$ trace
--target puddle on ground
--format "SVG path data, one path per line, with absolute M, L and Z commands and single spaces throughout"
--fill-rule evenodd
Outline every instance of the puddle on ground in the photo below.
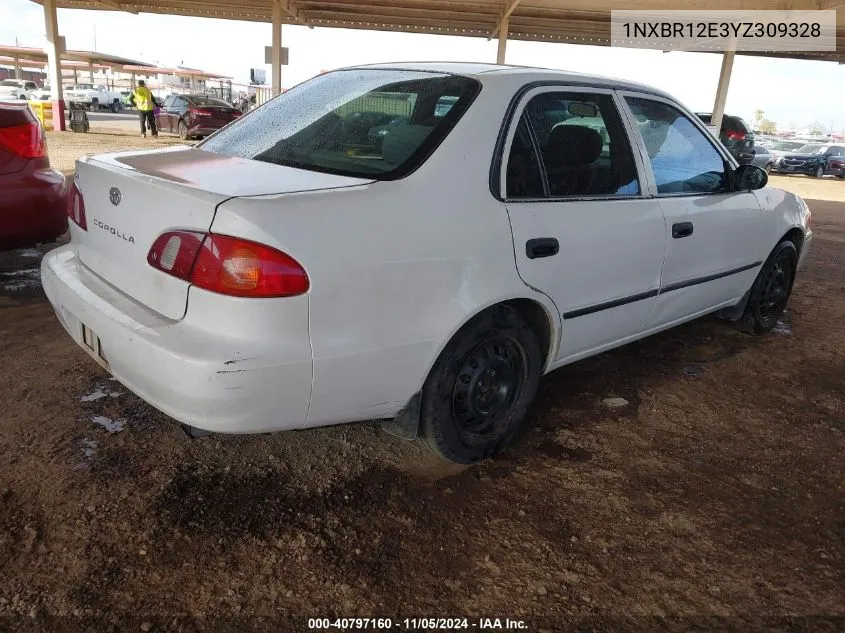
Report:
M 100 426 L 110 433 L 115 433 L 120 432 L 124 429 L 127 422 L 125 418 L 114 420 L 102 415 L 95 415 L 91 417 L 91 421 L 99 426 Z
M 17 292 L 41 288 L 40 269 L 35 268 L 6 272 L 0 272 L 0 290 L 7 292 Z
M 780 319 L 771 331 L 775 333 L 781 335 L 791 335 L 792 331 L 791 326 L 787 323 L 781 320 Z
M 83 459 L 74 466 L 75 469 L 80 470 L 89 468 L 95 454 L 98 443 L 96 440 L 92 440 L 88 438 L 82 438 L 78 443 Z
M 116 398 L 124 393 L 121 391 L 104 391 L 98 388 L 91 393 L 80 397 L 80 401 L 85 402 L 91 402 L 102 398 L 109 397 Z

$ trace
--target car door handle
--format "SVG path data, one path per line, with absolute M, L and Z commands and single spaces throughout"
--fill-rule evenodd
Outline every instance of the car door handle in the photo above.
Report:
M 526 241 L 526 256 L 530 259 L 553 256 L 559 252 L 559 241 L 555 238 L 535 238 Z
M 693 224 L 690 222 L 683 222 L 679 223 L 672 224 L 672 237 L 676 239 L 680 238 L 687 237 L 693 234 Z

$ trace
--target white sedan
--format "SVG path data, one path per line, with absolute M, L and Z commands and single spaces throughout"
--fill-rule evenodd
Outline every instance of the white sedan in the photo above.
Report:
M 468 64 L 403 64 L 352 68 L 317 76 L 227 126 L 196 146 L 87 156 L 78 161 L 69 206 L 72 241 L 43 258 L 44 290 L 64 327 L 77 343 L 128 388 L 162 411 L 189 426 L 214 432 L 253 433 L 389 418 L 405 437 L 420 437 L 439 455 L 464 464 L 490 457 L 517 434 L 543 373 L 715 311 L 758 335 L 772 329 L 783 310 L 811 240 L 809 208 L 800 197 L 766 186 L 762 169 L 738 165 L 691 111 L 663 93 L 634 83 L 547 70 Z

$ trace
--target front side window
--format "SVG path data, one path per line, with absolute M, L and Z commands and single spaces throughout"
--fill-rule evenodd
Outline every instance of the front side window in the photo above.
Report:
M 526 107 L 515 136 L 510 159 L 525 162 L 530 167 L 526 175 L 528 189 L 533 192 L 538 188 L 532 181 L 532 158 L 528 159 L 522 138 L 521 127 L 531 130 L 537 143 L 550 197 L 616 196 L 637 195 L 640 191 L 635 164 L 627 136 L 611 95 L 601 94 L 556 92 L 541 94 L 533 98 Z M 513 175 L 519 171 L 508 164 L 508 192 Z M 514 156 L 514 148 L 518 148 L 519 156 Z
M 627 102 L 634 115 L 650 161 L 658 194 L 709 193 L 727 191 L 724 159 L 700 129 L 695 126 L 689 118 L 678 109 L 665 103 L 642 98 L 626 97 Z
M 290 90 L 239 119 L 197 146 L 202 150 L 304 169 L 353 176 L 381 179 L 399 178 L 418 167 L 446 136 L 468 108 L 481 88 L 475 79 L 454 75 L 416 71 L 373 69 L 353 69 L 321 75 Z

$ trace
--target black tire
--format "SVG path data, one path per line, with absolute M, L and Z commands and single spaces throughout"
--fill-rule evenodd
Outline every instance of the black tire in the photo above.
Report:
M 774 249 L 762 267 L 751 289 L 744 313 L 739 322 L 741 329 L 750 334 L 761 335 L 772 329 L 777 323 L 786 306 L 793 286 L 798 260 L 798 252 L 793 242 L 785 240 Z
M 816 178 L 822 178 L 824 175 L 824 167 L 820 164 L 814 171 L 813 176 Z
M 765 165 L 764 169 L 767 174 L 770 174 L 772 170 L 773 166 L 773 164 L 771 163 L 769 163 Z
M 120 103 L 116 100 L 114 100 L 111 105 L 111 108 L 110 108 L 113 113 L 118 113 L 120 110 Z
M 178 126 L 178 134 L 181 139 L 186 140 L 188 139 L 188 132 L 186 123 L 180 119 Z
M 453 338 L 439 356 L 424 384 L 421 400 L 421 442 L 434 453 L 447 460 L 463 464 L 476 463 L 494 455 L 516 436 L 529 406 L 535 397 L 543 362 L 543 353 L 533 331 L 514 309 L 508 306 L 497 306 L 483 313 L 462 328 Z

